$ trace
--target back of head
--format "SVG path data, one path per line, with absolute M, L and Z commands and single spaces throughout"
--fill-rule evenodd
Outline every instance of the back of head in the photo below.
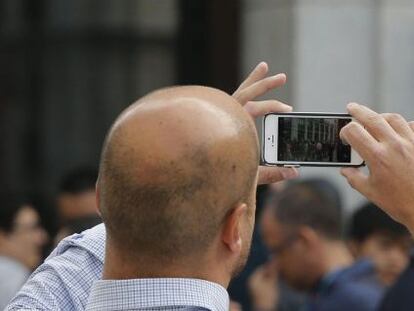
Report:
M 368 238 L 374 234 L 384 234 L 394 238 L 410 235 L 405 227 L 399 223 L 395 221 L 383 211 L 374 204 L 369 201 L 362 206 L 353 214 L 349 225 L 348 234 L 350 239 L 359 242 L 364 242 Z
M 341 198 L 339 192 L 333 184 L 323 179 L 317 179 L 315 178 L 289 184 L 286 189 L 281 192 L 273 201 L 276 217 L 281 224 L 292 226 L 307 226 L 321 234 L 325 237 L 331 239 L 337 239 L 341 238 L 342 230 L 342 215 Z
M 206 250 L 217 234 L 227 212 L 239 201 L 248 201 L 253 206 L 252 196 L 254 192 L 258 165 L 258 144 L 253 123 L 238 103 L 228 95 L 218 90 L 202 87 L 176 87 L 151 93 L 127 109 L 117 120 L 108 134 L 102 153 L 98 186 L 100 210 L 107 229 L 108 240 L 117 250 L 126 254 L 131 258 L 145 258 L 160 262 L 178 261 L 185 256 L 197 255 Z

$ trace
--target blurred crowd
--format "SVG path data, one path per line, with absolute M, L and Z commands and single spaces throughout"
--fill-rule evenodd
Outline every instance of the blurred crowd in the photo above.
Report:
M 354 212 L 346 217 L 340 194 L 335 185 L 326 180 L 315 178 L 302 181 L 261 188 L 262 195 L 258 195 L 258 220 L 252 249 L 262 249 L 262 253 L 253 251 L 247 265 L 248 273 L 233 281 L 230 287 L 230 295 L 239 304 L 233 303 L 234 308 L 246 310 L 276 310 L 280 311 L 301 310 L 350 310 L 350 306 L 356 310 L 409 310 L 408 295 L 404 293 L 414 286 L 410 256 L 413 245 L 411 236 L 405 227 L 395 221 L 371 202 L 366 202 L 356 208 Z
M 339 306 L 355 304 L 355 310 L 391 310 L 401 299 L 401 293 L 414 285 L 410 256 L 413 244 L 409 232 L 369 201 L 356 208 L 351 215 L 346 215 L 339 190 L 330 182 L 324 179 L 314 178 L 298 181 L 281 183 L 259 187 L 257 195 L 257 219 L 250 256 L 244 271 L 230 283 L 229 291 L 232 302 L 230 307 L 234 310 L 275 310 L 279 311 L 312 310 L 342 310 Z M 95 201 L 95 185 L 98 172 L 89 168 L 78 168 L 63 176 L 54 201 L 58 217 L 54 221 L 58 230 L 47 232 L 43 226 L 44 220 L 39 215 L 39 207 L 34 205 L 31 199 L 16 193 L 3 193 L 1 197 L 0 224 L 0 309 L 4 308 L 44 258 L 61 240 L 70 235 L 79 233 L 100 223 Z
M 0 196 L 0 276 L 0 309 L 2 310 L 26 281 L 33 270 L 34 271 L 61 240 L 70 235 L 81 232 L 102 222 L 96 209 L 95 186 L 98 174 L 95 169 L 87 167 L 79 167 L 70 171 L 61 178 L 56 195 L 53 201 L 52 210 L 45 212 L 44 206 L 37 206 L 39 201 L 35 196 L 19 193 L 3 191 Z

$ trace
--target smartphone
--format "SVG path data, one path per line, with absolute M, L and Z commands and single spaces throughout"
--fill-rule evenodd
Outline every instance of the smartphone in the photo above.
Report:
M 364 165 L 364 161 L 354 149 L 340 138 L 339 134 L 341 129 L 354 119 L 349 114 L 329 113 L 295 113 L 273 113 L 265 115 L 263 122 L 262 141 L 262 156 L 263 164 L 267 165 L 288 166 L 349 166 L 358 167 Z

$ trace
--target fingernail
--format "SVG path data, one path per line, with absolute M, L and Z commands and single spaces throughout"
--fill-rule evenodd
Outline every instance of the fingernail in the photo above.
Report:
M 286 74 L 282 73 L 281 73 L 274 75 L 274 77 L 275 79 L 286 78 Z
M 281 80 L 286 80 L 286 78 L 284 74 L 277 74 L 275 75 L 274 75 L 269 78 L 269 82 L 272 83 L 277 83 L 279 84 Z
M 348 104 L 347 107 L 349 109 L 355 108 L 359 105 L 357 103 L 353 102 L 352 102 Z
M 257 69 L 261 67 L 265 68 L 267 71 L 268 66 L 266 62 L 262 61 L 256 66 L 256 70 Z
M 292 179 L 298 177 L 298 171 L 292 168 L 282 168 L 281 171 L 282 169 L 281 173 L 284 179 Z

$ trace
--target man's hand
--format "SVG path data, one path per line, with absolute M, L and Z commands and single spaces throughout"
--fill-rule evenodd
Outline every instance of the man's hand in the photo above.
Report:
M 255 310 L 262 310 L 266 311 L 271 310 L 276 310 L 278 302 L 279 296 L 278 278 L 277 269 L 274 262 L 270 260 L 270 262 L 258 267 L 251 275 L 248 280 L 248 287 L 250 296 L 252 300 L 252 308 Z
M 364 106 L 352 103 L 348 105 L 348 112 L 360 123 L 352 122 L 343 128 L 340 134 L 365 160 L 369 170 L 368 176 L 356 168 L 344 168 L 341 172 L 347 179 L 350 185 L 384 210 L 397 221 L 407 226 L 410 231 L 414 234 L 414 123 L 409 123 L 401 116 L 397 114 L 378 114 Z
M 246 110 L 253 118 L 259 117 L 271 112 L 289 112 L 293 108 L 279 101 L 275 100 L 253 101 L 258 97 L 263 95 L 269 91 L 282 86 L 286 83 L 286 74 L 279 74 L 267 77 L 268 67 L 265 62 L 261 62 L 256 67 L 234 93 L 233 96 Z M 298 176 L 298 171 L 293 168 L 284 168 L 260 166 L 259 169 L 259 173 L 258 184 L 274 183 L 286 179 L 294 178 Z

